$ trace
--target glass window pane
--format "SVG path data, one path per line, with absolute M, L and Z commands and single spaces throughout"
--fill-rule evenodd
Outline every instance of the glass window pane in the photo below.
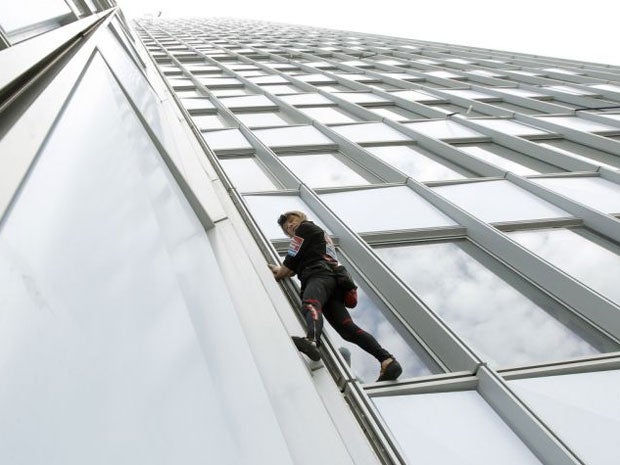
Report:
M 566 229 L 554 228 L 550 229 L 527 231 L 518 231 L 507 233 L 509 237 L 540 256 L 547 261 L 619 305 L 620 303 L 620 286 L 618 286 L 618 276 L 620 276 L 620 247 L 613 243 L 582 228 Z
M 421 182 L 460 179 L 468 177 L 474 177 L 475 175 L 468 171 L 440 158 L 418 147 L 402 146 L 387 146 L 383 147 L 370 147 L 366 148 L 367 151 L 411 177 Z
M 620 93 L 620 86 L 612 84 L 591 84 L 587 86 L 594 88 L 603 90 L 607 90 Z
M 431 188 L 436 192 L 466 211 L 489 223 L 572 217 L 569 213 L 541 199 L 508 181 L 502 180 L 489 181 L 442 186 Z
M 567 310 L 511 272 L 469 241 L 459 241 L 428 243 L 404 246 L 375 248 L 375 252 L 429 308 L 441 318 L 475 350 L 482 359 L 502 368 L 575 358 L 595 354 L 600 351 L 591 344 L 600 344 L 601 340 L 592 336 L 591 329 L 571 315 Z
M 43 21 L 67 14 L 72 13 L 67 4 L 62 0 L 29 0 L 19 3 L 10 5 L 6 2 L 1 10 L 1 15 L 0 24 L 7 34 L 19 29 L 36 24 Z
M 356 172 L 362 168 L 352 168 L 353 164 L 350 161 L 347 165 L 343 157 L 338 157 L 334 154 L 328 153 L 321 154 L 280 156 L 281 161 L 303 182 L 309 186 L 314 188 L 357 185 L 365 185 L 370 184 L 368 180 Z
M 175 91 L 176 96 L 182 99 L 196 99 L 196 100 L 201 97 L 206 97 L 202 93 L 196 90 L 183 90 L 179 91 Z
M 210 92 L 217 97 L 225 97 L 246 96 L 250 95 L 255 93 L 249 89 L 243 88 L 233 88 L 229 89 L 214 89 Z M 252 109 L 260 109 L 258 108 L 253 108 L 249 107 Z
M 252 216 L 265 236 L 270 240 L 281 239 L 288 239 L 277 223 L 277 219 L 282 213 L 292 210 L 297 210 L 305 212 L 311 222 L 312 221 L 329 233 L 329 229 L 314 214 L 308 205 L 298 195 L 245 195 L 244 199 Z
M 201 111 L 206 112 L 211 111 L 215 111 L 215 107 L 208 99 L 204 98 L 200 99 L 200 98 L 185 98 L 181 100 L 182 105 L 192 114 L 198 113 Z
M 442 92 L 459 97 L 464 98 L 483 101 L 488 100 L 494 100 L 500 98 L 490 94 L 481 92 L 476 90 L 468 89 L 441 89 Z
M 282 100 L 291 105 L 296 106 L 318 105 L 323 104 L 331 104 L 335 103 L 322 95 L 317 93 L 304 93 L 306 94 L 286 95 L 281 97 Z
M 553 116 L 549 117 L 538 117 L 538 119 L 581 131 L 600 134 L 611 133 L 620 133 L 620 128 L 589 120 L 575 116 Z
M 518 137 L 526 137 L 543 136 L 551 134 L 549 131 L 544 130 L 522 123 L 509 119 L 476 119 L 474 122 L 487 128 Z
M 323 74 L 317 73 L 312 74 L 300 74 L 294 75 L 295 78 L 300 80 L 311 84 L 322 83 L 329 83 L 336 82 L 334 79 Z
M 559 177 L 557 178 L 533 178 L 532 181 L 569 198 L 603 212 L 611 214 L 620 214 L 620 185 L 599 177 Z
M 216 88 L 236 86 L 243 86 L 242 82 L 235 78 L 229 77 L 203 77 L 199 79 L 200 83 L 201 83 L 210 89 L 212 88 Z
M 597 372 L 572 374 L 507 381 L 510 387 L 573 451 L 586 463 L 593 465 L 613 465 L 620 456 L 620 444 L 618 437 L 620 410 L 620 397 L 617 390 L 620 385 L 620 371 L 603 371 Z
M 372 93 L 364 92 L 337 92 L 333 95 L 347 101 L 358 104 L 369 104 L 387 102 L 389 101 L 383 97 L 376 95 Z
M 404 454 L 411 465 L 443 465 L 466 464 L 487 465 L 542 465 L 532 453 L 476 391 L 461 391 L 385 397 L 373 397 L 373 402 L 386 422 Z M 482 438 L 485 445 L 480 445 Z
M 335 143 L 313 126 L 291 126 L 293 127 L 254 130 L 254 133 L 263 143 L 272 148 L 292 148 L 300 146 L 317 146 L 334 145 Z
M 410 140 L 407 136 L 383 123 L 370 123 L 354 124 L 339 126 L 333 126 L 332 129 L 341 135 L 354 142 L 359 143 L 391 142 L 406 141 Z
M 226 129 L 224 130 L 217 130 L 205 132 L 202 132 L 202 135 L 207 144 L 212 150 L 220 152 L 227 151 L 244 151 L 253 150 L 252 145 L 238 129 Z
M 470 145 L 456 145 L 455 147 L 467 153 L 472 156 L 494 165 L 504 170 L 513 172 L 522 176 L 534 174 L 556 172 L 564 172 L 565 170 L 540 161 L 504 147 L 493 143 L 479 143 Z
M 450 140 L 454 141 L 458 140 L 477 139 L 489 138 L 483 134 L 476 131 L 451 120 L 435 120 L 433 121 L 429 121 L 408 123 L 404 124 L 411 129 L 429 137 L 444 140 Z
M 289 124 L 289 120 L 280 112 L 252 112 L 250 113 L 235 113 L 235 116 L 243 123 L 250 128 L 254 128 L 274 126 L 283 126 Z
M 261 87 L 267 92 L 277 95 L 293 94 L 301 91 L 302 90 L 292 85 L 262 85 Z
M 239 373 L 255 387 L 263 384 L 206 233 L 128 100 L 100 56 L 95 54 L 51 131 L 0 230 L 0 288 L 2 320 L 0 327 L 0 376 L 3 380 L 0 398 L 0 463 L 91 463 L 94 454 L 98 463 L 161 463 L 163 457 L 173 457 L 181 463 L 195 463 L 208 455 L 217 463 L 247 463 L 248 456 L 263 464 L 291 459 L 265 389 L 246 390 L 245 383 L 236 383 Z M 211 344 L 224 348 L 232 339 L 236 343 L 225 351 L 205 350 Z M 214 378 L 227 386 L 226 393 L 213 384 Z M 232 358 L 239 372 L 226 369 Z M 151 90 L 144 84 L 145 96 Z
M 247 79 L 256 84 L 289 84 L 290 81 L 283 77 L 279 75 L 272 75 L 256 77 L 251 77 Z
M 565 154 L 570 157 L 578 159 L 614 170 L 620 169 L 620 157 L 583 145 L 564 139 L 555 139 L 551 140 L 545 140 L 538 143 L 542 146 Z
M 339 109 L 340 108 L 322 106 L 324 107 L 304 107 L 301 111 L 311 118 L 314 119 L 323 124 L 334 124 L 349 123 L 359 121 L 359 119 L 350 114 Z
M 231 181 L 240 192 L 265 191 L 274 190 L 278 189 L 276 185 L 260 166 L 257 160 L 253 158 L 237 158 L 233 159 L 227 159 L 219 160 Z
M 400 91 L 392 92 L 391 95 L 408 100 L 420 103 L 431 103 L 440 101 L 445 99 L 425 93 L 420 91 L 410 90 Z
M 223 97 L 220 99 L 222 104 L 226 105 L 229 109 L 252 108 L 264 108 L 277 107 L 277 105 L 267 97 L 263 95 L 247 95 L 249 96 L 229 97 Z
M 215 114 L 213 115 L 196 115 L 192 117 L 192 119 L 198 128 L 202 130 L 215 129 L 225 128 L 231 126 L 226 123 L 225 119 L 219 115 Z
M 438 71 L 433 71 L 425 72 L 424 74 L 445 79 L 461 79 L 465 77 L 465 76 L 448 71 L 440 70 L 436 70 Z
M 378 115 L 382 117 L 390 119 L 399 122 L 420 119 L 426 119 L 426 117 L 424 116 L 399 107 L 392 105 L 394 106 L 380 107 L 372 107 L 368 109 Z
M 544 98 L 550 98 L 551 96 L 547 94 L 533 91 L 532 90 L 517 88 L 519 87 L 511 88 L 505 88 L 497 88 L 494 90 L 507 94 L 525 98 L 539 99 Z
M 456 223 L 406 186 L 391 187 L 330 193 L 320 195 L 321 199 L 352 229 L 357 232 L 364 232 L 454 226 Z M 360 209 L 361 204 L 364 208 Z

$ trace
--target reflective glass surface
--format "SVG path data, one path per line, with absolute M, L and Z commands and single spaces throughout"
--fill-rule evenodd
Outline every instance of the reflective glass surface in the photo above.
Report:
M 342 186 L 353 185 L 366 185 L 370 183 L 350 166 L 344 162 L 342 158 L 329 153 L 324 153 L 320 154 L 280 156 L 281 161 L 303 182 L 313 188 Z M 358 170 L 362 168 L 355 168 Z
M 490 94 L 481 92 L 476 90 L 466 89 L 442 89 L 442 92 L 459 97 L 477 100 L 497 99 L 498 98 Z
M 358 121 L 358 119 L 347 113 L 335 107 L 327 107 L 304 107 L 301 111 L 311 118 L 314 119 L 323 124 L 331 124 L 348 123 Z
M 387 118 L 399 122 L 412 120 L 419 119 L 425 119 L 425 117 L 419 114 L 414 113 L 405 109 L 395 106 L 387 106 L 389 107 L 373 108 L 369 108 L 369 110 L 378 115 L 384 118 Z
M 257 160 L 253 158 L 237 158 L 233 159 L 227 159 L 219 160 L 231 181 L 240 192 L 265 191 L 277 189 L 276 185 L 260 166 Z
M 36 24 L 43 21 L 63 15 L 70 14 L 71 10 L 63 0 L 27 0 L 29 1 L 10 6 L 6 3 L 1 9 L 1 13 L 0 24 L 5 32 L 9 33 L 15 30 Z
M 352 229 L 356 232 L 365 232 L 438 227 L 456 225 L 456 223 L 406 186 L 391 187 L 320 194 L 321 199 Z M 364 208 L 358 208 L 362 204 Z
M 250 113 L 236 113 L 235 115 L 242 123 L 251 128 L 288 125 L 289 123 L 282 114 L 274 112 L 252 112 Z
M 227 97 L 221 97 L 221 103 L 232 109 L 236 108 L 257 107 L 272 107 L 277 105 L 267 97 L 263 95 L 247 95 L 249 96 Z
M 331 145 L 335 144 L 334 142 L 314 127 L 309 126 L 296 126 L 281 128 L 263 129 L 255 130 L 254 133 L 262 142 L 270 147 L 275 148 L 302 146 L 318 146 Z
M 514 380 L 508 381 L 510 388 L 546 423 L 550 425 L 553 430 L 585 463 L 593 465 L 614 465 L 620 456 L 620 442 L 617 437 L 620 430 L 620 396 L 617 389 L 620 384 L 620 371 L 599 371 L 601 372 L 582 373 Z
M 0 230 L 0 379 L 0 463 L 125 463 L 164 464 L 170 457 L 187 464 L 209 455 L 217 464 L 261 463 L 290 463 L 289 452 L 208 237 L 131 105 L 101 58 L 95 54 L 51 131 Z M 238 383 L 238 369 L 254 388 L 247 392 L 246 383 Z M 224 351 L 214 349 L 227 346 L 231 339 L 236 343 Z M 230 359 L 235 360 L 235 370 L 229 370 Z
M 475 175 L 467 171 L 437 157 L 418 147 L 400 146 L 386 146 L 384 147 L 368 147 L 366 150 L 387 163 L 393 166 L 407 175 L 421 182 L 460 179 L 467 177 L 472 177 Z
M 504 170 L 513 172 L 523 176 L 545 172 L 562 172 L 566 170 L 561 169 L 493 143 L 479 143 L 475 145 L 458 145 L 455 147 L 477 158 L 490 163 Z
M 384 102 L 389 102 L 385 98 L 375 94 L 366 92 L 337 92 L 333 95 L 350 102 L 358 104 L 364 104 Z
M 314 214 L 308 205 L 298 195 L 246 195 L 244 198 L 250 212 L 260 228 L 267 238 L 271 240 L 278 239 L 288 239 L 277 223 L 277 220 L 281 213 L 292 210 L 297 210 L 305 212 L 309 220 L 320 226 L 320 227 L 329 232 L 327 228 Z
M 267 75 L 269 76 L 251 77 L 248 80 L 256 84 L 286 84 L 291 83 L 287 79 L 279 75 Z
M 374 122 L 376 123 L 368 123 L 354 124 L 339 126 L 333 126 L 332 129 L 341 135 L 354 142 L 359 143 L 387 142 L 404 141 L 408 141 L 409 139 L 406 135 L 390 127 L 384 123 Z
M 520 137 L 527 137 L 545 135 L 549 134 L 549 132 L 532 126 L 509 119 L 476 119 L 474 122 L 490 129 L 502 132 L 502 133 Z
M 422 103 L 436 102 L 444 99 L 440 98 L 420 91 L 412 90 L 408 90 L 404 91 L 396 91 L 391 93 L 391 95 L 415 102 Z
M 474 215 L 483 221 L 492 223 L 499 222 L 518 221 L 570 217 L 570 214 L 505 180 L 499 180 L 434 187 L 433 190 L 461 208 Z
M 558 193 L 588 206 L 606 213 L 616 214 L 620 214 L 620 185 L 599 177 L 564 177 L 560 178 L 534 178 L 532 181 Z
M 238 129 L 226 129 L 224 130 L 218 130 L 205 132 L 201 133 L 210 148 L 215 151 L 234 150 L 251 150 L 252 148 L 250 143 Z
M 320 94 L 316 93 L 303 93 L 305 94 L 285 95 L 280 98 L 287 103 L 294 106 L 309 105 L 333 104 L 334 102 Z
M 282 85 L 262 85 L 261 87 L 266 91 L 275 95 L 279 95 L 292 94 L 300 92 L 300 90 L 298 87 L 291 85 L 284 84 Z
M 542 465 L 533 454 L 476 391 L 461 391 L 385 397 L 373 397 L 373 402 L 386 422 L 410 465 L 453 465 L 457 464 L 480 465 Z M 485 443 L 481 447 L 481 439 Z
M 548 117 L 538 117 L 538 119 L 581 131 L 597 133 L 614 132 L 620 132 L 620 128 L 619 128 L 583 118 L 575 116 L 552 116 Z
M 217 115 L 195 115 L 191 118 L 199 129 L 216 129 L 225 128 L 229 126 L 221 116 Z
M 485 135 L 456 122 L 444 119 L 445 120 L 438 120 L 408 123 L 404 124 L 411 129 L 427 136 L 443 140 L 461 140 L 485 138 Z
M 567 359 L 595 354 L 599 352 L 591 343 L 598 344 L 599 338 L 591 336 L 590 328 L 576 322 L 564 308 L 519 278 L 469 241 L 461 240 L 449 242 L 440 242 L 394 247 L 383 247 L 374 249 L 377 254 L 427 306 L 439 316 L 477 352 L 481 358 L 495 366 L 507 367 Z
M 620 157 L 612 155 L 612 154 L 594 149 L 590 147 L 583 145 L 564 139 L 555 139 L 551 140 L 545 140 L 538 143 L 542 146 L 558 151 L 570 157 L 578 159 L 614 170 L 620 169 Z
M 566 229 L 555 228 L 542 230 L 524 231 L 518 231 L 507 233 L 509 237 L 576 279 L 613 301 L 620 305 L 620 286 L 618 286 L 618 278 L 620 274 L 620 247 L 613 243 L 582 228 Z

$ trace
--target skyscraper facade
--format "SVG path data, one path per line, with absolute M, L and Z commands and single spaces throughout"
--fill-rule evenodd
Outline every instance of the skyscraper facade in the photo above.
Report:
M 360 33 L 235 19 L 140 19 L 129 28 L 118 9 L 109 3 L 88 9 L 72 1 L 68 16 L 53 14 L 45 29 L 4 28 L 0 156 L 0 290 L 4 322 L 0 328 L 0 418 L 0 457 L 4 463 L 430 464 L 616 464 L 620 451 L 616 438 L 620 425 L 620 173 L 620 67 Z M 374 359 L 327 328 L 319 362 L 310 362 L 297 352 L 289 336 L 303 334 L 296 279 L 276 284 L 267 266 L 286 255 L 288 240 L 275 221 L 281 212 L 300 209 L 334 237 L 340 258 L 360 286 L 354 318 L 398 358 L 405 370 L 397 382 L 376 382 L 379 366 Z

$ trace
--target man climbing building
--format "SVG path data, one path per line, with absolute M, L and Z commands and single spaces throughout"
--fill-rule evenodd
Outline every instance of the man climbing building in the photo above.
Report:
M 301 283 L 302 312 L 307 328 L 306 337 L 293 337 L 296 348 L 316 362 L 320 359 L 319 347 L 323 324 L 323 315 L 344 340 L 354 343 L 377 359 L 381 365 L 378 381 L 396 380 L 402 372 L 402 368 L 395 358 L 380 345 L 375 338 L 354 323 L 346 307 L 353 308 L 356 303 L 356 288 L 344 268 L 338 264 L 334 244 L 324 230 L 307 219 L 306 215 L 300 211 L 289 211 L 279 216 L 278 224 L 291 240 L 286 258 L 281 266 L 270 265 L 275 279 L 279 280 L 297 275 Z

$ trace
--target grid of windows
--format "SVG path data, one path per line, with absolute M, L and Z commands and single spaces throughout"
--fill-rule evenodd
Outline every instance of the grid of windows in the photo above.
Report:
M 604 434 L 593 438 L 597 447 L 579 437 L 589 433 L 578 424 L 590 420 L 573 397 L 599 378 L 587 374 L 593 371 L 606 378 L 595 406 L 617 411 L 620 405 L 611 385 L 620 364 L 620 300 L 616 285 L 620 270 L 620 88 L 618 67 L 356 33 L 242 20 L 189 20 L 137 22 L 137 31 L 197 131 L 201 131 L 208 155 L 275 254 L 284 252 L 287 242 L 274 220 L 283 210 L 300 209 L 336 237 L 343 259 L 359 282 L 361 299 L 358 319 L 401 359 L 406 371 L 397 383 L 373 383 L 372 359 L 329 331 L 326 355 L 353 408 L 370 414 L 366 425 L 384 462 L 449 464 L 475 453 L 481 463 L 608 463 L 600 450 L 613 450 L 616 444 Z M 563 425 L 560 411 L 542 403 L 536 393 L 547 393 L 557 381 L 573 407 L 571 424 Z M 473 445 L 480 437 L 493 438 L 482 455 Z M 549 431 L 565 441 L 565 449 L 550 440 Z M 540 413 L 540 418 L 531 417 L 525 405 Z

